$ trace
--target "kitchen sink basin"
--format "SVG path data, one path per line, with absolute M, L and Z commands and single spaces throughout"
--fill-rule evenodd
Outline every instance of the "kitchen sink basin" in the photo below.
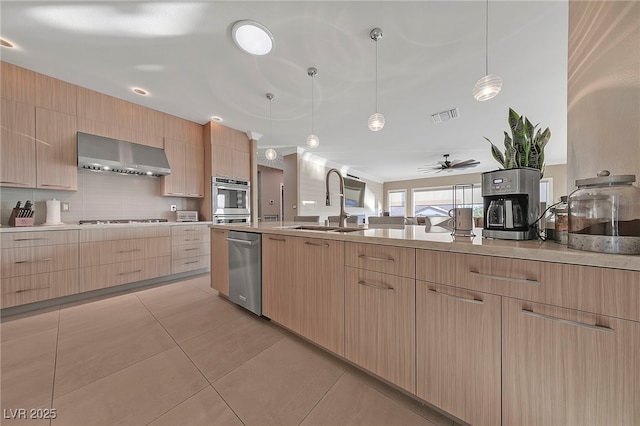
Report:
M 317 225 L 301 225 L 299 226 L 292 227 L 289 229 L 310 230 L 316 231 L 333 232 L 350 232 L 359 231 L 363 228 L 349 227 L 329 226 Z

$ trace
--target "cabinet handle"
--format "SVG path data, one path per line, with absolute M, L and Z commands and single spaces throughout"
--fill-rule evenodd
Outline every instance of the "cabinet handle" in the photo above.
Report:
M 199 193 L 188 193 L 188 196 L 202 197 L 203 195 Z
M 45 262 L 52 261 L 52 258 L 45 258 L 41 259 L 33 260 L 17 261 L 14 263 L 18 264 L 32 263 L 41 262 Z
M 525 279 L 517 278 L 513 278 L 501 276 L 486 274 L 481 273 L 477 271 L 469 271 L 469 273 L 481 278 L 486 278 L 505 281 L 509 281 L 521 283 L 531 285 L 540 285 L 540 280 Z
M 522 309 L 521 312 L 527 315 L 542 319 L 545 319 L 559 322 L 565 324 L 589 329 L 598 331 L 609 332 L 614 332 L 614 329 L 610 327 L 595 324 L 595 325 L 580 322 L 561 318 L 544 314 L 534 312 L 528 309 Z
M 269 240 L 277 241 L 286 242 L 286 239 L 284 238 L 269 237 L 268 236 Z
M 167 194 L 174 195 L 184 195 L 184 193 L 182 192 L 167 192 Z
M 361 280 L 357 282 L 359 283 L 357 284 L 361 285 L 381 290 L 387 290 L 394 291 L 394 287 L 390 286 L 386 284 L 382 283 L 382 285 L 377 285 L 369 283 L 363 280 Z
M 367 260 L 377 261 L 394 262 L 395 262 L 395 259 L 391 258 L 383 258 L 373 257 L 362 254 L 357 257 Z
M 6 181 L 0 181 L 0 183 L 5 184 L 9 184 L 25 186 L 29 186 L 29 184 L 24 183 L 20 182 Z
M 220 233 L 221 234 L 227 232 L 223 230 L 219 230 L 213 229 L 212 231 L 216 233 Z
M 320 247 L 329 247 L 329 244 L 325 243 L 315 243 L 307 241 L 305 241 L 305 245 L 315 246 Z
M 18 238 L 20 239 L 16 239 L 12 240 L 15 242 L 22 241 L 29 241 L 44 240 L 48 240 L 48 238 Z
M 49 184 L 41 184 L 40 186 L 44 187 L 48 187 L 65 188 L 69 189 L 72 187 L 68 185 Z
M 119 276 L 124 275 L 132 274 L 142 272 L 142 270 L 140 269 L 131 271 L 128 272 L 124 272 L 116 274 L 117 275 Z
M 39 290 L 43 289 L 47 289 L 51 287 L 48 286 L 44 286 L 46 287 L 38 287 L 29 289 L 25 289 L 17 290 L 13 293 L 17 293 L 16 294 L 25 292 Z
M 484 301 L 480 299 L 473 299 L 457 296 L 451 295 L 446 293 L 438 292 L 437 290 L 433 289 L 429 289 L 429 291 L 437 295 L 442 296 L 453 299 L 458 301 L 476 304 L 484 304 Z
M 186 262 L 183 264 L 188 264 L 199 263 L 199 260 L 197 260 L 193 261 Z
M 116 252 L 118 253 L 127 253 L 141 251 L 141 249 L 132 249 L 130 250 L 122 250 Z
M 202 239 L 200 238 L 186 238 L 182 241 L 199 241 Z
M 194 248 L 189 248 L 185 249 L 185 251 L 189 251 L 198 250 L 201 248 L 197 248 L 198 247 Z
M 252 241 L 246 240 L 236 239 L 227 237 L 226 240 L 233 242 L 234 242 L 247 245 L 253 245 L 257 244 L 258 241 L 256 240 Z
M 182 231 L 189 232 L 198 232 L 201 230 L 197 229 L 193 229 L 194 228 L 190 229 L 185 229 Z

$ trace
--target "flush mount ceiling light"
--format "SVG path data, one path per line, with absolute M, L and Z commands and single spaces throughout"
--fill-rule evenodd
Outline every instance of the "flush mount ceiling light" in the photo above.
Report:
M 313 80 L 318 73 L 317 69 L 311 66 L 308 70 L 308 74 L 311 78 L 311 134 L 307 137 L 306 142 L 307 145 L 312 148 L 315 148 L 319 146 L 319 138 L 314 132 L 314 120 L 313 101 L 314 97 L 313 96 Z
M 140 88 L 134 88 L 131 90 L 137 94 L 144 96 L 145 96 L 149 93 L 148 92 Z
M 239 48 L 248 53 L 254 55 L 266 55 L 273 49 L 275 42 L 272 34 L 265 26 L 257 22 L 248 20 L 242 20 L 235 23 L 232 28 L 232 39 Z
M 223 120 L 223 118 L 219 116 L 215 115 L 211 117 L 211 120 L 218 122 L 222 122 Z
M 270 135 L 270 140 L 272 136 L 272 111 L 271 107 L 272 105 L 272 101 L 275 97 L 276 96 L 272 93 L 267 93 L 266 96 L 269 101 L 269 113 Z M 273 148 L 270 147 L 265 150 L 265 157 L 268 161 L 272 161 L 276 160 L 277 156 L 277 151 Z
M 384 127 L 385 123 L 385 119 L 383 115 L 378 112 L 378 89 L 377 85 L 378 81 L 378 54 L 377 43 L 382 37 L 382 30 L 379 28 L 373 28 L 370 33 L 370 38 L 375 42 L 376 46 L 375 69 L 375 112 L 369 117 L 368 122 L 368 126 L 371 131 L 379 131 Z
M 490 75 L 488 72 L 488 22 L 489 18 L 488 5 L 488 0 L 486 1 L 486 18 L 485 47 L 485 76 L 479 79 L 476 83 L 473 89 L 473 96 L 478 101 L 485 101 L 494 98 L 501 91 L 502 85 L 502 80 L 500 76 L 496 75 Z

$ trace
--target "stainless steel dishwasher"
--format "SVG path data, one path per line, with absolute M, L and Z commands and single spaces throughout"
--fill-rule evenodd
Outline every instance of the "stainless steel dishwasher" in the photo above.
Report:
M 262 302 L 261 293 L 261 234 L 255 233 L 236 231 L 229 231 L 228 237 L 229 257 L 229 299 L 233 302 L 258 315 L 261 315 L 261 306 Z

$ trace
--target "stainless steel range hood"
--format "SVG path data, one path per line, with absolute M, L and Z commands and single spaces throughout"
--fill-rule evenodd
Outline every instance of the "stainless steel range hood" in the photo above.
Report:
M 171 174 L 170 166 L 164 150 L 159 148 L 78 132 L 77 134 L 78 168 L 132 175 L 141 175 L 159 177 Z

